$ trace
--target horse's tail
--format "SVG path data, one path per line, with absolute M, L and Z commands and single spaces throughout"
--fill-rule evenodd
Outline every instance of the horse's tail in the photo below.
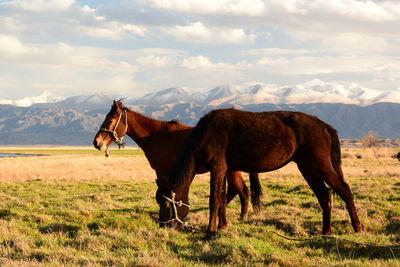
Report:
M 331 137 L 331 162 L 336 173 L 343 179 L 343 173 L 341 167 L 341 155 L 340 142 L 338 137 L 337 132 L 334 128 L 329 125 L 327 125 L 327 129 Z
M 250 184 L 251 196 L 251 201 L 254 212 L 259 212 L 261 208 L 261 203 L 260 199 L 263 193 L 262 192 L 261 183 L 260 185 L 259 177 L 258 173 L 249 173 Z

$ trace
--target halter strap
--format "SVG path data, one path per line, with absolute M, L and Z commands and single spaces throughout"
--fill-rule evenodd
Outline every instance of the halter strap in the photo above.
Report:
M 159 223 L 164 224 L 170 223 L 171 222 L 176 221 L 180 224 L 185 225 L 188 223 L 182 221 L 178 216 L 177 209 L 176 205 L 180 207 L 183 206 L 190 208 L 190 205 L 182 202 L 182 200 L 178 201 L 174 201 L 176 200 L 174 199 L 176 194 L 175 192 L 171 191 L 171 198 L 168 197 L 164 195 L 161 196 L 165 198 L 165 199 L 172 203 L 174 214 L 174 218 L 171 219 L 166 221 L 159 221 Z
M 124 145 L 123 142 L 124 137 L 123 135 L 120 139 L 117 132 L 118 127 L 122 117 L 123 113 L 125 113 L 125 127 L 126 125 L 125 133 L 126 133 L 128 129 L 127 116 L 127 112 L 124 108 L 123 112 L 120 113 L 118 120 L 115 126 L 113 131 L 112 131 L 109 129 L 104 128 L 100 128 L 100 131 L 112 133 L 114 138 L 114 142 L 119 146 L 123 146 Z

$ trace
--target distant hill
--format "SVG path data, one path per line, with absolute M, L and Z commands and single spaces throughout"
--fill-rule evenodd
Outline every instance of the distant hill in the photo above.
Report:
M 6 105 L 0 105 L 0 145 L 7 145 L 57 144 L 62 145 L 91 145 L 94 136 L 109 109 L 110 103 L 107 108 L 82 110 L 55 108 L 21 107 Z M 360 138 L 369 130 L 375 131 L 383 138 L 400 138 L 400 103 L 380 103 L 367 106 L 340 104 L 314 103 L 316 104 L 296 104 L 288 105 L 264 104 L 244 105 L 236 108 L 252 111 L 281 110 L 296 110 L 316 115 L 321 119 L 331 124 L 338 130 L 340 138 Z M 206 106 L 190 103 L 179 103 L 181 104 L 154 106 L 140 106 L 126 105 L 129 107 L 151 117 L 163 120 L 179 119 L 182 123 L 193 125 L 197 123 L 198 119 L 211 109 L 228 106 Z
M 340 138 L 352 139 L 360 138 L 369 130 L 376 131 L 381 138 L 400 138 L 400 91 L 379 91 L 361 87 L 356 84 L 346 83 L 326 83 L 318 80 L 314 80 L 304 84 L 288 87 L 269 85 L 258 83 L 249 83 L 233 86 L 226 85 L 216 87 L 206 92 L 202 92 L 187 88 L 169 88 L 135 99 L 127 97 L 124 101 L 128 107 L 145 115 L 162 120 L 178 119 L 183 123 L 190 125 L 195 125 L 200 117 L 210 110 L 218 108 L 234 107 L 238 109 L 253 111 L 291 110 L 304 112 L 312 114 L 329 123 L 338 130 Z M 115 96 L 100 94 L 75 96 L 65 99 L 54 96 L 47 92 L 40 97 L 32 98 L 27 98 L 23 101 L 0 100 L 0 115 L 0 145 L 23 145 L 46 144 L 73 145 L 91 145 L 93 138 L 110 107 Z

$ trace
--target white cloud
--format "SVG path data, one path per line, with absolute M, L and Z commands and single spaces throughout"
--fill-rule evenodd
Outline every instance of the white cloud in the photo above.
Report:
M 116 22 L 106 22 L 101 25 L 95 26 L 85 26 L 85 25 L 77 27 L 81 29 L 80 33 L 81 32 L 88 36 L 96 38 L 103 38 L 117 40 L 127 38 L 133 35 L 134 36 L 144 37 L 147 33 L 147 29 L 135 25 L 127 24 L 123 24 Z
M 11 4 L 18 8 L 35 12 L 40 11 L 60 10 L 69 8 L 76 2 L 73 0 L 16 0 L 12 2 L 11 3 Z
M 101 91 L 107 89 L 111 92 L 118 93 L 125 93 L 134 89 L 136 84 L 133 79 L 134 73 L 137 72 L 137 68 L 132 62 L 134 57 L 127 52 L 125 53 L 124 58 L 132 61 L 130 62 L 118 59 L 120 51 L 116 51 L 115 56 L 113 50 L 100 48 L 72 46 L 64 43 L 60 43 L 53 45 L 26 45 L 19 42 L 24 49 L 24 55 L 18 54 L 18 56 L 12 57 L 0 53 L 2 79 L 1 90 L 12 90 L 21 91 L 22 88 L 27 88 L 38 93 L 45 89 L 61 95 L 69 94 L 78 94 Z
M 387 2 L 383 2 L 377 3 L 373 1 L 342 0 L 330 1 L 326 1 L 318 0 L 318 7 L 322 7 L 327 10 L 330 10 L 331 12 L 340 16 L 352 18 L 360 20 L 380 22 L 385 21 L 390 21 L 397 20 L 395 14 L 387 5 Z
M 136 63 L 141 66 L 143 67 L 150 68 L 154 68 L 158 69 L 161 68 L 172 67 L 177 65 L 177 61 L 176 58 L 169 56 L 165 56 L 153 54 L 148 54 L 146 55 L 137 57 L 136 59 Z
M 118 40 L 133 37 L 144 37 L 148 32 L 146 27 L 114 20 L 110 20 L 98 14 L 97 9 L 79 5 L 72 0 L 17 0 L 9 2 L 0 3 L 0 10 L 4 15 L 0 17 L 0 23 L 2 23 L 1 32 L 18 36 L 25 39 L 59 39 L 68 39 L 72 40 L 81 37 L 102 38 L 107 39 Z
M 263 56 L 271 56 L 290 55 L 297 55 L 314 54 L 319 52 L 317 50 L 297 49 L 285 49 L 277 47 L 272 47 L 274 48 L 270 48 L 250 49 L 243 52 L 249 55 L 262 57 Z
M 234 28 L 235 29 L 225 28 L 207 27 L 201 22 L 195 22 L 188 25 L 182 26 L 178 25 L 174 27 L 165 29 L 165 32 L 171 35 L 180 41 L 188 42 L 209 43 L 231 43 L 236 44 L 251 43 L 255 41 L 257 36 L 255 33 L 246 33 L 244 29 Z
M 14 36 L 6 35 L 1 35 L 0 33 L 0 55 L 4 56 L 5 57 L 12 57 L 22 55 L 36 54 L 40 52 L 40 49 L 27 46 L 21 43 L 19 39 Z
M 191 69 L 208 68 L 212 68 L 215 64 L 213 63 L 207 58 L 203 56 L 198 56 L 194 57 L 191 57 L 187 58 L 182 61 L 182 66 Z
M 195 42 L 210 42 L 213 38 L 212 34 L 208 28 L 203 25 L 203 23 L 199 22 L 195 22 L 185 26 L 181 26 L 179 25 L 172 28 L 165 30 L 179 40 L 185 40 Z
M 1 35 L 0 36 L 0 53 L 7 56 L 8 55 L 13 55 L 25 53 L 26 49 L 18 39 L 13 36 Z
M 260 0 L 250 0 L 252 1 L 244 0 L 189 0 L 148 0 L 149 3 L 154 7 L 166 9 L 176 11 L 195 14 L 206 14 L 241 15 L 256 16 L 260 15 L 264 11 L 265 5 L 264 1 Z
M 293 38 L 301 42 L 306 42 L 312 40 L 325 47 L 332 50 L 346 51 L 353 51 L 357 46 L 357 50 L 366 52 L 379 50 L 394 49 L 399 43 L 394 41 L 400 34 L 398 30 L 398 26 L 400 22 L 400 3 L 392 1 L 376 1 L 342 0 L 329 1 L 319 0 L 312 1 L 296 0 L 281 1 L 277 0 L 269 0 L 267 11 L 263 16 L 264 22 L 258 21 L 261 24 L 265 22 L 268 25 L 282 29 L 287 34 Z
M 400 20 L 400 2 L 385 0 L 337 0 L 333 1 L 319 0 L 177 0 L 101 1 L 101 5 L 93 0 L 84 5 L 72 0 L 10 0 L 0 2 L 0 70 L 2 74 L 0 88 L 10 88 L 47 89 L 51 91 L 76 90 L 68 94 L 104 89 L 125 93 L 140 87 L 152 90 L 175 86 L 206 87 L 224 83 L 234 83 L 252 80 L 269 83 L 282 81 L 288 83 L 326 77 L 372 84 L 379 88 L 396 87 L 400 84 L 400 33 L 398 27 Z

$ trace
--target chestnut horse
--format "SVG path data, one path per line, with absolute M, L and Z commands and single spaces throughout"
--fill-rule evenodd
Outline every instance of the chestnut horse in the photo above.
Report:
M 232 109 L 213 110 L 202 117 L 187 139 L 183 149 L 168 178 L 159 178 L 156 199 L 160 207 L 160 221 L 183 220 L 188 213 L 189 208 L 187 204 L 189 188 L 195 173 L 206 166 L 211 171 L 210 192 L 210 215 L 206 238 L 214 238 L 217 231 L 217 216 L 219 216 L 219 229 L 227 227 L 225 194 L 221 193 L 225 186 L 225 175 L 226 171 L 265 172 L 280 168 L 293 161 L 297 164 L 298 168 L 316 196 L 322 209 L 323 219 L 322 234 L 327 235 L 331 234 L 331 199 L 326 183 L 345 201 L 351 220 L 352 226 L 356 232 L 362 231 L 363 227 L 359 220 L 351 191 L 348 185 L 344 180 L 341 165 L 340 145 L 336 130 L 332 127 L 314 116 L 299 112 L 282 111 L 270 112 L 249 112 Z
M 174 121 L 163 121 L 150 118 L 128 109 L 119 101 L 114 101 L 110 111 L 106 117 L 94 139 L 93 145 L 100 150 L 105 150 L 113 141 L 122 146 L 122 137 L 126 134 L 132 138 L 143 151 L 152 168 L 155 170 L 157 177 L 168 176 L 181 148 L 185 140 L 193 128 Z M 243 180 L 241 172 L 227 172 L 228 187 L 227 204 L 238 194 L 241 202 L 241 218 L 244 218 L 248 212 L 249 191 Z M 257 173 L 251 173 L 250 176 L 251 199 L 254 211 L 260 210 L 260 197 L 262 193 Z M 204 173 L 209 170 L 205 169 L 200 169 L 195 173 Z

